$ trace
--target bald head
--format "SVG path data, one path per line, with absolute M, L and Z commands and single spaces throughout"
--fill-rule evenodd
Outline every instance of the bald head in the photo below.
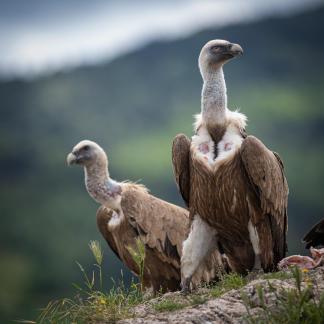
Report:
M 229 42 L 225 40 L 221 40 L 217 39 L 218 40 L 212 40 L 206 43 L 203 47 L 200 53 L 199 58 L 199 68 L 204 79 L 205 73 L 212 72 L 220 67 L 230 60 L 234 58 L 243 54 L 243 50 L 240 45 Z
M 83 140 L 76 145 L 72 150 L 73 151 L 67 155 L 67 161 L 68 165 L 76 164 L 84 166 L 90 166 L 96 164 L 103 164 L 107 165 L 108 163 L 107 157 L 105 151 L 96 143 L 92 141 L 88 140 Z

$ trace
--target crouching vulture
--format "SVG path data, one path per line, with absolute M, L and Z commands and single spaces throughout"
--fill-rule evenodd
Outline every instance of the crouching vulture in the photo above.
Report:
M 180 289 L 180 259 L 182 251 L 182 244 L 189 232 L 189 218 L 188 211 L 184 209 L 155 197 L 148 193 L 147 189 L 142 185 L 126 182 L 118 182 L 110 178 L 108 168 L 108 158 L 103 149 L 96 143 L 88 140 L 84 140 L 77 144 L 67 158 L 68 165 L 75 164 L 84 166 L 86 188 L 91 197 L 102 205 L 97 212 L 97 220 L 98 228 L 110 247 L 117 256 L 134 274 L 138 275 L 140 270 L 132 258 L 129 247 L 136 249 L 136 239 L 140 238 L 145 246 L 145 255 L 143 283 L 145 287 L 152 288 L 154 292 L 161 291 L 170 291 Z M 214 248 L 201 264 L 193 279 L 193 285 L 198 284 L 203 281 L 208 282 L 216 277 L 222 269 L 222 260 L 218 250 Z

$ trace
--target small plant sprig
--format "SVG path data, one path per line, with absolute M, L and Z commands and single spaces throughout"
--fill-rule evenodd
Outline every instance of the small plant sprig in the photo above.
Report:
M 141 238 L 137 237 L 135 241 L 136 247 L 134 248 L 130 246 L 127 247 L 127 248 L 139 270 L 139 273 L 140 289 L 142 293 L 144 290 L 144 276 L 145 258 L 146 254 L 145 253 L 145 245 L 142 241 Z
M 90 249 L 91 250 L 96 261 L 97 262 L 93 265 L 98 268 L 99 272 L 100 288 L 101 290 L 102 288 L 103 283 L 102 280 L 102 269 L 103 253 L 101 249 L 101 247 L 98 241 L 90 241 L 89 245 Z

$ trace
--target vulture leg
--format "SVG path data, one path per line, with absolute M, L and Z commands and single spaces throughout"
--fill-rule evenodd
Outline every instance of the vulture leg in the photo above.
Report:
M 255 257 L 254 260 L 254 265 L 252 271 L 253 272 L 258 272 L 262 271 L 261 258 L 260 252 L 259 237 L 256 229 L 253 225 L 251 221 L 249 221 L 248 226 L 249 234 Z
M 181 285 L 183 293 L 188 293 L 190 290 L 191 279 L 194 274 L 201 263 L 205 257 L 211 250 L 217 246 L 217 240 L 216 231 L 201 219 L 199 215 L 195 215 L 188 238 L 184 241 L 183 245 L 181 263 Z

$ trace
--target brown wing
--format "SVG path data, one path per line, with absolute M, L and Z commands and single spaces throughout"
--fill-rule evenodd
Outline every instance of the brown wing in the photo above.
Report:
M 275 260 L 277 262 L 284 257 L 286 250 L 287 215 L 288 191 L 288 187 L 283 168 L 283 164 L 278 154 L 271 151 L 259 140 L 252 136 L 249 136 L 243 141 L 241 149 L 241 156 L 244 166 L 253 188 L 258 198 L 263 215 L 269 215 Z
M 111 232 L 108 231 L 108 229 L 107 225 L 112 216 L 113 212 L 113 210 L 111 210 L 105 207 L 102 206 L 98 209 L 97 214 L 97 226 L 102 235 L 105 239 L 107 243 L 110 247 L 111 249 L 118 258 L 121 259 L 119 255 L 117 247 Z
M 149 194 L 139 186 L 132 184 L 125 184 L 126 190 L 123 189 L 122 209 L 125 215 L 133 227 L 135 228 L 145 244 L 150 248 L 155 250 L 159 258 L 166 262 L 171 263 L 178 268 L 180 265 L 180 258 L 182 247 L 182 242 L 187 236 L 189 225 L 188 211 L 175 205 L 168 203 Z
M 98 209 L 97 216 L 97 221 L 98 227 L 101 233 L 112 250 L 116 255 L 129 269 L 131 271 L 136 275 L 139 275 L 140 270 L 138 266 L 129 251 L 129 247 L 136 247 L 136 238 L 138 237 L 137 233 L 133 228 L 128 222 L 123 222 L 117 227 L 112 231 L 108 230 L 107 224 L 111 218 L 113 213 L 112 210 L 102 206 Z M 151 277 L 150 273 L 147 268 L 144 271 L 143 283 L 145 287 L 150 287 L 154 285 L 154 281 Z M 172 289 L 174 285 L 171 279 L 171 287 L 169 281 L 164 284 Z M 160 286 L 154 287 L 156 291 Z
M 304 236 L 303 241 L 304 242 L 306 243 L 306 249 L 308 249 L 311 247 L 316 247 L 320 245 L 324 245 L 324 220 L 323 218 L 320 222 L 313 226 L 311 230 Z
M 159 273 L 162 281 L 171 276 L 180 278 L 180 258 L 182 254 L 182 245 L 188 234 L 190 229 L 189 212 L 185 209 L 169 203 L 153 196 L 142 190 L 135 185 L 128 184 L 128 187 L 122 200 L 122 208 L 132 226 L 136 229 L 143 241 L 149 248 L 152 253 L 151 256 L 152 263 L 159 264 L 157 269 L 152 268 L 151 275 L 155 272 Z M 216 277 L 223 268 L 221 256 L 216 246 L 206 258 L 199 268 L 193 279 L 194 286 L 202 281 L 208 282 Z M 159 261 L 154 260 L 155 256 Z
M 189 206 L 190 186 L 190 167 L 189 163 L 190 153 L 190 141 L 186 135 L 182 134 L 178 134 L 175 138 L 173 142 L 172 151 L 172 157 L 173 169 L 176 182 L 179 190 L 187 206 Z

